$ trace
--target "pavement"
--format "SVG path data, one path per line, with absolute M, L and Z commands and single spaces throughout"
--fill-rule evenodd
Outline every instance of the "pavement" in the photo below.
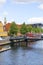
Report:
M 11 42 L 7 40 L 8 41 L 4 40 L 5 41 L 1 40 L 0 43 L 0 52 L 3 52 L 11 49 L 11 47 L 5 48 L 3 48 L 3 46 L 9 44 Z
M 11 47 L 7 48 L 4 48 L 0 49 L 0 53 L 11 49 Z

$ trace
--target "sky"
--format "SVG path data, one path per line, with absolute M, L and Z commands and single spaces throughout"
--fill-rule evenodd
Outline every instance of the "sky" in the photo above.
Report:
M 4 17 L 6 17 L 7 23 L 10 22 L 10 24 L 13 20 L 14 21 L 18 24 L 22 24 L 24 22 L 27 24 L 42 23 L 43 23 L 43 0 L 0 0 L 0 22 L 1 20 L 3 24 L 4 22 Z

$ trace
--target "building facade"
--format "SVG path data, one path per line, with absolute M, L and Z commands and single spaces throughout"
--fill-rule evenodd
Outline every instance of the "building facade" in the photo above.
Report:
M 7 32 L 3 30 L 5 29 L 4 28 L 2 22 L 0 20 L 0 35 L 1 37 L 6 36 L 8 36 Z

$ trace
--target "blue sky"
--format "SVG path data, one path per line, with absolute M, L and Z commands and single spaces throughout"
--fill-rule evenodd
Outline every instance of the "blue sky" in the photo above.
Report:
M 7 21 L 7 23 L 10 22 L 14 21 L 18 24 L 22 24 L 24 21 L 26 24 L 30 24 L 33 23 L 31 24 L 36 23 L 43 23 L 43 0 L 0 0 L 0 22 L 1 20 L 4 24 L 4 17 L 6 17 Z

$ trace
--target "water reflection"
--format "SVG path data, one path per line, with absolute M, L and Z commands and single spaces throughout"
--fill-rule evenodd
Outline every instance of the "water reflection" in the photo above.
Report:
M 33 48 L 38 48 L 43 49 L 43 40 L 35 42 L 35 45 L 34 43 Z
M 43 65 L 43 49 L 31 47 L 30 48 L 28 47 L 14 47 L 16 48 L 12 48 L 12 49 L 2 53 L 0 53 L 0 65 Z M 37 43 L 42 43 L 43 41 L 38 42 L 40 41 L 36 42 Z M 35 45 L 36 45 L 36 44 L 35 43 Z

